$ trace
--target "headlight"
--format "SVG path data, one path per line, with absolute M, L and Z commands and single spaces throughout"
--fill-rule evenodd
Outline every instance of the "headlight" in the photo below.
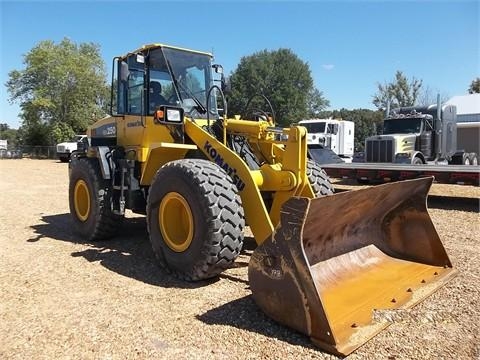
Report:
M 184 117 L 184 113 L 183 108 L 177 107 L 161 105 L 159 109 L 154 112 L 154 122 L 161 124 L 177 124 L 179 125 L 183 123 Z
M 182 122 L 180 110 L 176 109 L 167 109 L 166 118 L 165 120 L 169 122 Z

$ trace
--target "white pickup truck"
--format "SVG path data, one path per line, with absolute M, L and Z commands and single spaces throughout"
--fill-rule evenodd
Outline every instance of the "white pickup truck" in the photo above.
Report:
M 82 141 L 88 136 L 86 135 L 75 135 L 75 136 L 71 141 L 67 142 L 60 143 L 56 145 L 56 150 L 57 156 L 60 160 L 62 162 L 67 162 L 70 160 L 70 156 L 73 151 L 77 150 L 77 143 Z

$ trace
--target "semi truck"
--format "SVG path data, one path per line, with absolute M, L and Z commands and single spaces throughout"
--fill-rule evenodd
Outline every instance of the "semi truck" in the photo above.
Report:
M 388 112 L 383 125 L 383 134 L 367 137 L 365 145 L 365 152 L 354 155 L 352 164 L 343 164 L 333 161 L 328 164 L 323 161 L 322 166 L 329 176 L 335 178 L 348 178 L 355 179 L 360 183 L 399 181 L 429 176 L 433 176 L 438 183 L 444 183 L 480 186 L 480 168 L 478 164 L 478 155 L 470 149 L 458 149 L 457 126 L 456 106 L 449 104 L 441 105 L 438 100 L 436 105 L 420 107 L 403 107 Z
M 457 148 L 457 118 L 455 105 L 441 105 L 439 101 L 435 105 L 411 107 L 403 107 L 395 109 L 391 112 L 387 111 L 387 115 L 383 122 L 383 134 L 368 137 L 365 142 L 365 151 L 363 160 L 368 163 L 390 163 L 420 165 L 426 164 L 445 165 L 478 165 L 478 157 L 476 153 Z
M 304 126 L 307 130 L 307 142 L 310 153 L 316 149 L 329 149 L 341 158 L 345 162 L 351 162 L 354 154 L 354 122 L 340 119 L 312 119 L 299 121 L 299 125 Z

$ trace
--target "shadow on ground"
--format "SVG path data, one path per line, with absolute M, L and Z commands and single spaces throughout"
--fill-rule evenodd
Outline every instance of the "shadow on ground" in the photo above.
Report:
M 46 238 L 77 244 L 82 244 L 88 246 L 85 250 L 71 253 L 72 257 L 82 257 L 91 262 L 97 262 L 106 268 L 117 273 L 143 282 L 154 286 L 184 288 L 197 288 L 210 284 L 218 279 L 191 283 L 179 280 L 169 274 L 158 266 L 149 242 L 144 217 L 132 218 L 126 218 L 119 233 L 116 237 L 109 240 L 94 242 L 88 242 L 83 240 L 73 232 L 70 214 L 62 214 L 41 216 L 44 223 L 30 227 L 36 231 L 36 236 L 26 241 L 36 242 Z
M 433 208 L 447 210 L 451 210 L 473 212 L 477 213 L 480 212 L 480 199 L 476 198 L 458 197 L 442 196 L 430 195 L 427 200 L 428 207 Z
M 82 257 L 90 262 L 97 262 L 106 268 L 117 273 L 151 285 L 162 287 L 189 288 L 197 288 L 211 284 L 207 281 L 192 283 L 178 280 L 161 269 L 156 263 L 155 257 L 149 243 L 144 217 L 134 218 L 126 218 L 119 235 L 111 240 L 95 242 L 86 242 L 76 235 L 72 230 L 70 214 L 60 214 L 56 215 L 44 215 L 41 219 L 44 223 L 32 226 L 36 236 L 26 241 L 33 243 L 40 241 L 45 238 L 66 242 L 85 245 L 87 249 L 72 253 L 72 257 Z M 280 325 L 269 318 L 257 307 L 251 295 L 228 303 L 197 316 L 199 320 L 207 324 L 227 325 L 257 333 L 292 344 L 310 348 L 315 348 L 306 336 Z M 255 240 L 250 237 L 246 237 L 242 253 L 249 257 L 256 246 Z M 219 277 L 238 282 L 243 282 L 248 286 L 248 282 L 238 277 L 222 273 Z M 237 268 L 248 266 L 248 261 L 236 261 L 233 266 Z
M 210 325 L 225 325 L 257 333 L 265 336 L 269 338 L 275 338 L 293 345 L 298 345 L 306 348 L 310 348 L 319 351 L 310 341 L 308 337 L 291 329 L 277 323 L 265 315 L 256 305 L 251 295 L 232 301 L 214 309 L 209 310 L 203 314 L 196 316 L 201 321 Z

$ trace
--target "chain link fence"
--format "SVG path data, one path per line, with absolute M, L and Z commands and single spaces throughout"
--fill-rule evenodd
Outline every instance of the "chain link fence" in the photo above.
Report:
M 0 159 L 11 159 L 9 158 L 16 159 L 26 157 L 26 158 L 41 159 L 56 159 L 56 146 L 30 146 L 26 145 L 19 148 L 13 149 L 0 149 Z
M 23 146 L 22 148 L 23 156 L 38 159 L 55 159 L 56 157 L 56 147 L 54 146 Z

